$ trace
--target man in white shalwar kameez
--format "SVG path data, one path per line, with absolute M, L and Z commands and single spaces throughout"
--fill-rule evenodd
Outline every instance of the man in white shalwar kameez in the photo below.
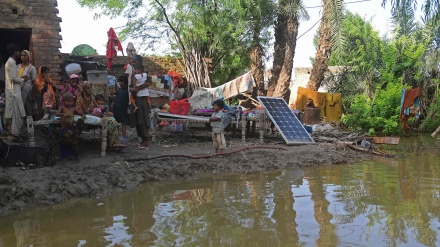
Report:
M 5 94 L 6 98 L 5 107 L 5 116 L 6 122 L 10 123 L 10 133 L 16 138 L 18 138 L 20 134 L 20 130 L 23 124 L 23 119 L 26 115 L 21 94 L 21 88 L 24 82 L 28 78 L 20 78 L 18 77 L 16 61 L 20 55 L 19 47 L 13 44 L 9 44 L 7 48 L 8 52 L 10 56 L 8 60 L 5 65 Z

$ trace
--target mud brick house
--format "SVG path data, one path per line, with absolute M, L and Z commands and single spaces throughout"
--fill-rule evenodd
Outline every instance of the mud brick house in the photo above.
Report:
M 31 61 L 37 68 L 44 65 L 49 67 L 54 78 L 57 79 L 60 69 L 61 59 L 61 55 L 60 51 L 62 38 L 60 34 L 61 29 L 60 25 L 61 19 L 58 15 L 57 0 L 0 0 L 0 54 L 5 62 L 8 57 L 6 46 L 9 43 L 15 43 L 19 45 L 21 49 L 28 49 L 31 53 Z

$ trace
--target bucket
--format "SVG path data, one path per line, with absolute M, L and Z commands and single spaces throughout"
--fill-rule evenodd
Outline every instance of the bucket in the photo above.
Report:
M 304 113 L 303 120 L 303 124 L 313 125 L 315 124 L 319 124 L 320 122 L 320 110 L 322 109 L 315 107 L 304 107 Z

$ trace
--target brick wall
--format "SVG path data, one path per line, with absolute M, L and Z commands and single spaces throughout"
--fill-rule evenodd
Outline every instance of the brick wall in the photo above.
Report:
M 61 45 L 60 41 L 62 38 L 60 34 L 61 29 L 59 24 L 62 20 L 58 17 L 57 0 L 0 0 L 0 31 L 12 30 L 14 31 L 27 30 L 31 32 L 31 40 L 29 47 L 32 53 L 32 62 L 36 68 L 45 65 L 51 69 L 54 79 L 58 79 L 58 73 L 60 72 L 61 56 L 59 49 Z

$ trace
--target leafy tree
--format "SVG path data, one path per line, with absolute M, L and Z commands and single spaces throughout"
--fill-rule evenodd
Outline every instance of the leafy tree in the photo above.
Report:
M 185 63 L 185 73 L 192 88 L 201 87 L 212 87 L 208 61 L 212 63 L 213 72 L 219 67 L 219 71 L 226 71 L 230 72 L 229 76 L 240 73 L 250 65 L 247 63 L 235 63 L 236 67 L 225 69 L 229 64 L 224 61 L 236 61 L 238 57 L 249 56 L 249 51 L 242 48 L 246 46 L 246 38 L 243 34 L 246 29 L 245 23 L 239 19 L 231 22 L 238 12 L 234 5 L 227 5 L 227 1 L 187 0 L 172 1 L 168 0 L 151 0 L 145 1 L 129 0 L 125 1 L 99 0 L 77 0 L 81 5 L 100 10 L 102 14 L 114 17 L 122 15 L 127 18 L 127 24 L 121 29 L 122 38 L 129 36 L 142 41 L 147 48 L 154 49 L 166 42 L 179 51 Z
M 256 82 L 257 87 L 253 91 L 252 95 L 255 99 L 259 95 L 266 95 L 264 84 L 264 72 L 265 68 L 263 59 L 265 53 L 265 49 L 269 43 L 271 34 L 269 29 L 273 26 L 276 15 L 276 4 L 271 0 L 237 0 L 237 9 L 239 13 L 239 19 L 241 19 L 247 28 L 243 35 L 249 41 L 249 45 L 245 46 L 249 48 L 252 74 Z

